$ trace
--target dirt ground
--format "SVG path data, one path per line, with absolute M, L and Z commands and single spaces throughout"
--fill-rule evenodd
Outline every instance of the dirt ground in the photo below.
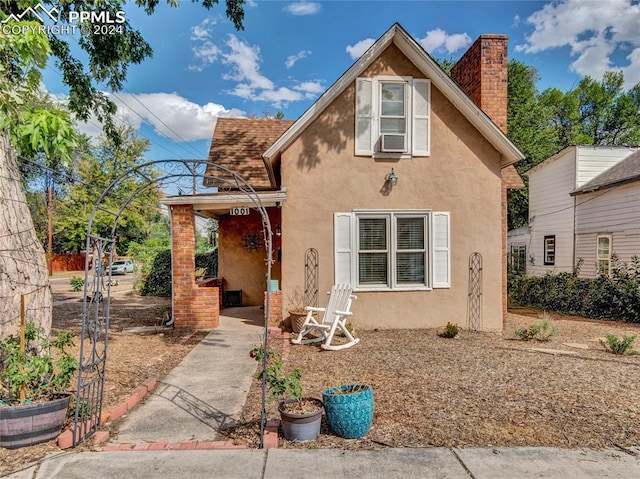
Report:
M 503 335 L 462 331 L 458 339 L 446 339 L 437 335 L 445 328 L 418 330 L 378 330 L 356 331 L 362 342 L 348 349 L 337 351 L 324 351 L 313 345 L 301 346 L 289 345 L 288 365 L 302 370 L 304 395 L 321 398 L 326 388 L 343 384 L 366 383 L 373 385 L 375 404 L 373 425 L 364 439 L 344 440 L 332 434 L 324 422 L 319 439 L 308 443 L 294 443 L 280 439 L 280 447 L 310 448 L 372 449 L 386 447 L 552 446 L 570 448 L 636 447 L 640 442 L 640 355 L 614 355 L 603 348 L 597 339 L 608 335 L 640 335 L 640 325 L 578 319 L 572 317 L 552 314 L 560 334 L 548 342 L 518 340 L 514 333 L 515 329 L 538 322 L 540 311 L 515 309 L 510 314 Z M 239 425 L 225 434 L 236 442 L 255 446 L 259 422 L 260 390 L 255 380 Z M 268 403 L 268 417 L 278 417 L 275 402 Z M 272 341 L 272 347 L 283 348 L 282 342 Z
M 206 336 L 206 332 L 180 332 L 159 327 L 164 317 L 164 312 L 170 305 L 170 298 L 157 298 L 118 294 L 111 297 L 111 307 L 107 366 L 104 395 L 104 410 L 116 405 L 129 398 L 133 390 L 149 377 L 162 378 L 180 363 L 183 358 Z M 68 291 L 54 293 L 54 307 L 52 331 L 74 331 L 79 333 L 81 328 L 82 310 L 81 294 Z M 49 454 L 60 452 L 54 440 L 40 445 L 12 450 L 0 448 L 0 476 L 10 473 Z M 144 334 L 125 332 L 129 328 L 148 326 L 152 331 Z M 94 449 L 90 440 L 78 446 L 81 449 Z M 107 430 L 116 426 L 112 423 L 106 423 Z M 79 355 L 79 345 L 76 340 L 76 351 Z M 72 385 L 75 389 L 75 380 Z
M 552 314 L 560 334 L 549 342 L 517 341 L 513 333 L 516 328 L 537 322 L 538 310 L 512 310 L 503 335 L 462 331 L 458 340 L 438 337 L 439 330 L 357 330 L 360 344 L 345 350 L 328 352 L 314 346 L 294 346 L 273 340 L 272 347 L 289 349 L 287 367 L 302 369 L 305 395 L 321 398 L 323 390 L 334 385 L 365 382 L 374 386 L 375 412 L 372 428 L 362 440 L 344 440 L 331 434 L 323 420 L 321 436 L 314 442 L 296 444 L 280 439 L 280 447 L 366 449 L 387 447 L 466 446 L 506 446 L 613 447 L 623 448 L 640 445 L 640 355 L 619 356 L 606 352 L 597 339 L 607 334 L 640 336 L 640 325 L 579 319 Z M 117 295 L 112 298 L 111 323 L 105 391 L 105 409 L 126 399 L 141 382 L 150 377 L 163 379 L 206 334 L 200 333 L 157 330 L 170 299 Z M 238 425 L 218 437 L 255 447 L 258 441 L 260 398 L 260 383 L 255 378 Z M 59 452 L 54 442 L 15 450 L 0 449 L 0 475 L 8 474 L 48 454 Z M 54 330 L 79 330 L 82 304 L 69 293 L 55 295 L 57 299 L 71 300 L 54 307 Z M 133 334 L 124 331 L 135 326 L 152 326 L 148 334 Z M 268 402 L 268 417 L 278 417 L 275 402 Z M 79 448 L 92 449 L 91 440 Z M 117 421 L 106 428 L 117 428 Z

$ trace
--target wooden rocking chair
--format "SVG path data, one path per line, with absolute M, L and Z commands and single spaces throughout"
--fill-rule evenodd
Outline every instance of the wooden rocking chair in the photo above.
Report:
M 323 308 L 307 306 L 305 309 L 307 313 L 305 320 L 297 337 L 290 341 L 295 344 L 309 344 L 323 341 L 322 348 L 326 350 L 336 350 L 348 348 L 358 343 L 359 339 L 354 337 L 346 326 L 346 321 L 353 314 L 350 310 L 351 304 L 356 297 L 352 292 L 351 286 L 347 284 L 338 284 L 333 286 L 329 293 L 329 300 L 327 306 Z M 337 332 L 340 332 L 346 339 L 346 343 L 336 344 L 332 343 Z M 316 313 L 323 313 L 322 319 L 318 322 L 313 314 Z M 312 333 L 318 333 L 321 335 L 309 335 Z

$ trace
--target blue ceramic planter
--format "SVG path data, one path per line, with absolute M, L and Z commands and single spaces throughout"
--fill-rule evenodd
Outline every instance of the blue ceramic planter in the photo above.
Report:
M 341 437 L 351 439 L 359 438 L 366 435 L 372 423 L 374 410 L 374 399 L 372 386 L 352 384 L 328 389 L 323 394 L 323 399 L 327 421 L 330 428 L 335 434 Z

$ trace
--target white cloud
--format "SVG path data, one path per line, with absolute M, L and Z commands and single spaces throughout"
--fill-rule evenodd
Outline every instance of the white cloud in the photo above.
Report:
M 244 112 L 237 109 L 228 109 L 221 105 L 212 102 L 202 105 L 192 102 L 176 93 L 147 93 L 141 94 L 119 93 L 109 95 L 110 99 L 117 105 L 116 119 L 129 125 L 139 130 L 143 123 L 152 126 L 157 134 L 177 142 L 210 139 L 216 119 L 220 117 L 239 117 L 244 116 Z M 94 118 L 87 123 L 79 123 L 79 127 L 83 133 L 96 137 L 102 135 L 102 127 Z
M 320 95 L 324 90 L 323 85 L 318 81 L 310 81 L 306 82 L 303 82 L 293 87 L 295 90 L 302 93 L 306 99 L 313 99 Z
M 266 77 L 260 72 L 261 64 L 260 47 L 252 46 L 240 40 L 232 34 L 225 45 L 229 49 L 221 54 L 222 62 L 230 67 L 230 72 L 223 76 L 224 79 L 239 82 L 227 92 L 249 101 L 265 101 L 277 108 L 281 108 L 288 103 L 308 99 L 315 97 L 314 88 L 321 92 L 323 87 L 318 87 L 319 83 L 309 82 L 294 85 L 290 88 L 275 85 L 273 81 Z
M 265 89 L 269 90 L 274 88 L 274 83 L 259 72 L 261 60 L 259 46 L 252 46 L 240 40 L 233 35 L 229 35 L 229 39 L 226 46 L 230 49 L 222 55 L 222 62 L 230 66 L 232 71 L 222 77 L 227 80 L 244 81 L 249 81 L 248 86 L 253 89 Z
M 467 47 L 472 43 L 472 39 L 467 33 L 455 34 L 450 34 L 439 28 L 428 31 L 424 38 L 418 40 L 418 42 L 428 53 L 443 52 L 450 54 Z
M 640 70 L 640 36 L 637 29 L 640 24 L 640 4 L 632 0 L 611 0 L 595 2 L 585 2 L 581 0 L 564 0 L 559 2 L 550 3 L 527 18 L 526 22 L 534 27 L 534 31 L 526 38 L 526 43 L 516 46 L 516 50 L 528 53 L 536 53 L 555 48 L 569 47 L 575 60 L 571 63 L 571 69 L 581 75 L 588 75 L 599 80 L 606 70 L 622 70 L 625 77 L 625 87 L 630 87 L 637 81 Z M 612 58 L 613 53 L 629 48 L 630 52 L 626 57 L 626 63 L 616 65 Z
M 316 2 L 309 2 L 303 0 L 303 1 L 291 3 L 283 9 L 286 12 L 296 16 L 315 15 L 320 11 L 321 7 L 320 3 Z
M 192 71 L 201 71 L 208 66 L 214 63 L 218 60 L 220 54 L 220 50 L 212 41 L 211 33 L 212 28 L 217 22 L 211 18 L 205 18 L 201 23 L 191 28 L 191 39 L 193 43 L 192 49 L 196 62 L 187 68 Z
M 235 86 L 228 89 L 227 93 L 234 95 L 249 101 L 260 101 L 267 102 L 277 108 L 281 108 L 290 102 L 312 99 L 323 89 L 319 82 L 308 82 L 290 85 L 290 87 L 278 86 L 270 79 L 261 73 L 262 58 L 259 46 L 251 45 L 232 34 L 228 36 L 224 44 L 216 45 L 211 41 L 211 31 L 216 22 L 210 19 L 206 19 L 191 30 L 191 38 L 193 42 L 194 63 L 188 67 L 193 71 L 200 71 L 215 63 L 220 63 L 229 67 L 229 71 L 221 76 L 225 80 L 236 82 Z M 301 51 L 296 55 L 288 57 L 285 65 L 289 68 L 299 60 L 311 54 L 311 51 Z
M 362 40 L 353 45 L 346 46 L 346 51 L 350 56 L 354 60 L 359 58 L 374 44 L 376 40 L 371 38 L 366 39 Z
M 286 61 L 285 64 L 286 68 L 289 69 L 294 66 L 297 61 L 307 57 L 308 56 L 313 52 L 306 50 L 303 51 L 301 51 L 295 55 L 288 56 Z

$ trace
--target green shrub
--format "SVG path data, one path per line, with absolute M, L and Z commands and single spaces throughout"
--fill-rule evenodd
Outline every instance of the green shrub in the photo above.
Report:
M 20 335 L 10 335 L 0 342 L 0 404 L 9 405 L 22 403 L 22 395 L 26 402 L 42 400 L 50 400 L 66 390 L 69 386 L 78 367 L 78 360 L 67 350 L 74 346 L 74 332 L 59 332 L 55 337 L 51 338 L 46 334 L 44 328 L 38 327 L 32 322 L 26 322 L 24 336 L 24 353 L 21 349 L 21 340 Z
M 531 324 L 527 327 L 520 328 L 515 331 L 515 335 L 520 339 L 526 341 L 532 340 L 534 339 L 538 341 L 550 341 L 552 337 L 556 336 L 558 333 L 558 328 L 553 322 L 552 318 L 546 313 L 544 313 L 538 317 L 543 321 L 541 322 Z
M 158 252 L 153 260 L 152 266 L 148 275 L 141 288 L 141 295 L 158 296 L 170 296 L 172 291 L 171 258 L 171 250 L 167 249 Z
M 439 334 L 440 337 L 447 338 L 458 338 L 459 336 L 459 328 L 457 324 L 455 323 L 448 322 L 444 330 L 440 333 Z
M 624 336 L 621 338 L 611 334 L 606 336 L 606 341 L 601 339 L 600 344 L 605 347 L 606 350 L 614 354 L 623 355 L 632 350 L 633 346 L 636 336 Z
M 204 268 L 204 277 L 206 278 L 217 277 L 218 273 L 218 252 L 216 249 L 215 251 L 204 253 L 199 253 L 195 255 L 195 263 L 196 269 L 200 268 Z
M 151 265 L 141 267 L 144 274 L 140 291 L 142 295 L 157 296 L 170 296 L 172 291 L 171 258 L 171 249 L 164 249 L 156 252 L 155 256 L 146 259 L 146 261 L 151 261 Z M 218 258 L 217 251 L 198 254 L 195 255 L 195 263 L 196 269 L 204 269 L 204 277 L 217 277 Z
M 70 279 L 70 283 L 74 292 L 78 292 L 81 291 L 84 285 L 84 279 L 80 277 L 75 276 Z
M 508 284 L 509 300 L 511 304 L 540 308 L 545 310 L 594 318 L 623 320 L 629 322 L 640 322 L 640 258 L 633 257 L 630 265 L 612 259 L 611 277 L 602 275 L 594 279 L 578 278 L 579 267 L 572 273 L 547 274 L 543 276 L 517 276 L 509 278 Z

